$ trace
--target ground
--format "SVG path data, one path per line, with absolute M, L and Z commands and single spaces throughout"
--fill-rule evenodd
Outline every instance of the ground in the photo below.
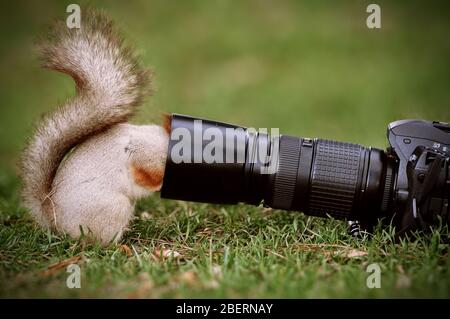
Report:
M 311 218 L 297 212 L 286 212 L 242 205 L 220 206 L 163 200 L 157 195 L 138 203 L 130 230 L 119 244 L 104 248 L 50 233 L 36 226 L 20 203 L 17 161 L 26 139 L 32 132 L 32 125 L 41 115 L 74 93 L 73 83 L 65 77 L 39 68 L 32 50 L 33 40 L 45 31 L 45 25 L 55 17 L 64 18 L 66 3 L 62 1 L 42 1 L 38 5 L 20 1 L 5 4 L 0 21 L 1 34 L 0 67 L 0 285 L 0 297 L 309 297 L 450 297 L 450 259 L 447 246 L 440 244 L 438 232 L 427 238 L 393 243 L 393 228 L 377 227 L 372 238 L 354 239 L 347 237 L 345 223 L 336 220 Z M 397 119 L 416 118 L 450 120 L 449 60 L 450 50 L 448 8 L 443 2 L 396 2 L 378 1 L 382 10 L 382 29 L 369 31 L 365 23 L 367 2 L 300 1 L 251 1 L 245 2 L 209 1 L 170 2 L 164 1 L 133 1 L 120 3 L 89 1 L 92 5 L 104 8 L 118 23 L 131 43 L 140 50 L 144 63 L 154 67 L 156 93 L 146 104 L 134 122 L 141 123 L 158 120 L 162 111 L 176 112 L 255 127 L 279 128 L 282 133 L 301 136 L 329 138 L 386 148 L 386 124 Z M 78 263 L 81 270 L 81 289 L 68 289 L 66 265 Z M 381 267 L 380 288 L 367 288 L 368 266 L 375 263 Z
M 0 261 L 0 295 L 4 297 L 141 297 L 289 297 L 449 297 L 450 259 L 447 246 L 439 244 L 438 232 L 432 238 L 393 244 L 392 229 L 377 229 L 373 238 L 357 239 L 347 238 L 345 224 L 337 221 L 308 218 L 302 214 L 270 210 L 246 206 L 226 207 L 159 200 L 158 196 L 138 204 L 136 217 L 122 243 L 105 248 L 53 235 L 36 227 L 20 208 L 15 197 L 3 197 L 1 204 L 2 214 L 0 236 L 0 250 L 2 254 Z M 66 285 L 68 263 L 79 263 L 81 270 L 81 289 L 69 289 Z M 380 288 L 368 289 L 367 280 L 371 273 L 367 266 L 375 262 L 381 267 Z M 13 186 L 2 178 L 2 191 Z

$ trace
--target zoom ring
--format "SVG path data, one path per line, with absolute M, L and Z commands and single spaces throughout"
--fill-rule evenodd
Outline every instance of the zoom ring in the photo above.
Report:
M 294 197 L 297 174 L 299 164 L 300 150 L 300 139 L 288 136 L 280 136 L 278 170 L 275 176 L 274 186 L 273 190 L 272 207 L 275 208 L 288 210 L 292 208 L 292 204 Z
M 316 142 L 314 160 L 311 175 L 310 194 L 308 208 L 310 215 L 323 216 L 327 214 L 340 219 L 347 218 L 351 215 L 354 205 L 355 197 L 362 164 L 361 156 L 364 149 L 362 146 L 355 144 L 319 139 Z

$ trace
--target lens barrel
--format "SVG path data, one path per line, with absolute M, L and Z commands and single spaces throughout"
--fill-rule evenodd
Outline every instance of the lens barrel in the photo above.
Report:
M 270 207 L 302 211 L 309 215 L 324 217 L 328 215 L 338 219 L 364 219 L 372 218 L 372 212 L 380 210 L 384 186 L 386 157 L 383 151 L 354 144 L 321 139 L 298 138 L 287 136 L 281 136 L 280 141 L 279 164 L 274 180 L 272 200 L 267 203 Z M 285 187 L 288 183 L 291 187 Z
M 234 204 L 241 202 L 257 205 L 261 203 L 272 208 L 301 211 L 305 214 L 324 217 L 328 215 L 338 219 L 358 219 L 367 222 L 377 217 L 376 215 L 389 200 L 390 190 L 385 190 L 386 177 L 391 174 L 385 153 L 381 150 L 354 144 L 321 139 L 299 138 L 285 135 L 273 136 L 238 126 L 213 121 L 201 120 L 186 116 L 173 114 L 171 121 L 171 137 L 169 143 L 165 173 L 160 196 L 164 198 L 222 204 Z M 209 149 L 213 136 L 217 139 L 222 139 L 216 145 L 222 145 L 220 157 Z M 204 156 L 206 151 L 222 161 L 214 161 Z M 186 147 L 180 148 L 181 142 Z

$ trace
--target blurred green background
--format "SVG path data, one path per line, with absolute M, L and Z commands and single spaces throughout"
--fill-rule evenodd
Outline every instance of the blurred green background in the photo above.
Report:
M 153 98 L 147 102 L 135 121 L 144 122 L 159 120 L 160 111 L 176 112 L 256 127 L 279 127 L 282 133 L 303 136 L 318 136 L 382 147 L 386 146 L 385 130 L 388 122 L 403 118 L 416 118 L 450 120 L 450 32 L 449 3 L 442 1 L 376 1 L 381 7 L 382 29 L 367 29 L 366 22 L 368 1 L 214 1 L 77 1 L 79 5 L 89 4 L 106 10 L 116 21 L 130 43 L 139 49 L 144 63 L 154 67 L 156 92 Z M 2 4 L 0 24 L 1 45 L 0 112 L 0 162 L 3 169 L 12 170 L 26 139 L 32 132 L 32 125 L 41 115 L 74 93 L 74 85 L 68 77 L 39 68 L 32 42 L 44 33 L 49 22 L 56 18 L 66 19 L 65 8 L 73 1 L 15 1 Z

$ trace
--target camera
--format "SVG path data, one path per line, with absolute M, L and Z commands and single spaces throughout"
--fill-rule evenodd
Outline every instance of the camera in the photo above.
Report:
M 302 138 L 284 135 L 278 135 L 234 125 L 176 114 L 172 114 L 170 121 L 170 135 L 165 172 L 161 193 L 162 198 L 221 204 L 245 203 L 255 205 L 263 205 L 276 209 L 300 211 L 307 215 L 343 219 L 370 233 L 379 220 L 394 225 L 399 236 L 418 230 L 428 232 L 434 226 L 450 224 L 449 204 L 450 190 L 450 124 L 420 120 L 402 120 L 389 123 L 387 130 L 387 136 L 390 146 L 385 150 L 349 143 L 316 138 Z

